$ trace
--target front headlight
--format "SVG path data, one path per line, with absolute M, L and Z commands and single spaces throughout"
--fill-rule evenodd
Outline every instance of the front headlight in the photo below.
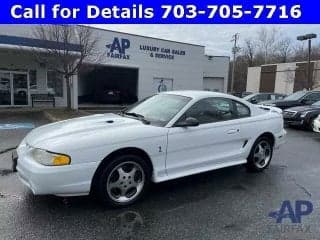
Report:
M 306 116 L 309 112 L 303 112 L 300 116 L 301 118 L 305 118 Z
M 32 158 L 39 163 L 46 166 L 59 166 L 68 165 L 71 163 L 71 159 L 69 156 L 62 154 L 57 153 L 53 153 L 40 149 L 33 149 L 31 152 Z

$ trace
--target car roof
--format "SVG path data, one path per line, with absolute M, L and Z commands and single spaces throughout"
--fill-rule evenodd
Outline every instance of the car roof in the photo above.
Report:
M 282 93 L 266 92 L 259 92 L 257 93 L 252 93 L 255 94 L 271 94 L 282 95 L 286 95 Z
M 229 94 L 222 93 L 216 92 L 207 91 L 193 90 L 181 90 L 177 91 L 170 91 L 159 93 L 162 94 L 170 94 L 183 96 L 188 97 L 195 99 L 200 99 L 210 97 L 220 97 L 235 98 L 235 97 Z

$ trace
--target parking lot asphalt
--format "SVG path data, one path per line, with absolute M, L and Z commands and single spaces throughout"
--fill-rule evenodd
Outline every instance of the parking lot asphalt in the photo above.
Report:
M 276 239 L 320 239 L 320 193 L 319 189 L 320 177 L 320 135 L 310 132 L 292 129 L 287 129 L 288 133 L 286 144 L 274 152 L 274 156 L 269 168 L 262 173 L 249 173 L 243 166 L 239 166 L 210 172 L 163 183 L 152 185 L 146 197 L 140 202 L 128 208 L 120 209 L 111 209 L 101 205 L 91 197 L 82 197 L 62 198 L 51 196 L 33 196 L 31 192 L 21 184 L 16 175 L 10 171 L 11 163 L 11 151 L 6 152 L 0 155 L 0 239 L 134 239 Z M 293 224 L 287 219 L 281 224 L 276 224 L 275 219 L 268 217 L 269 212 L 279 209 L 283 200 L 290 200 L 293 205 L 296 200 L 307 200 L 312 202 L 314 208 L 311 214 L 302 218 L 302 224 Z M 0 130 L 0 150 L 16 146 L 23 137 L 31 129 L 13 129 L 9 130 Z M 31 123 L 38 126 L 48 122 L 40 115 L 30 114 L 16 115 L 1 115 L 0 123 Z

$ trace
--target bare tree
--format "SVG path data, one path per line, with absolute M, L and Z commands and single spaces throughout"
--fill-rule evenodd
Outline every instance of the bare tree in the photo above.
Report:
M 280 28 L 270 27 L 272 28 L 262 27 L 258 31 L 243 42 L 241 48 L 241 54 L 237 56 L 237 70 L 235 74 L 235 78 L 237 81 L 234 86 L 238 90 L 245 90 L 243 82 L 246 82 L 247 76 L 247 68 L 250 67 L 258 66 L 269 63 L 280 63 L 292 61 L 295 62 L 305 62 L 308 56 L 308 52 L 305 43 L 294 40 L 288 37 L 284 31 Z M 320 47 L 319 43 L 314 42 L 311 53 L 311 60 L 320 60 Z M 286 84 L 290 84 L 292 76 L 292 72 L 296 71 L 292 71 L 288 74 Z M 296 69 L 303 74 L 307 74 L 306 68 Z M 318 69 L 314 69 L 315 73 L 317 73 Z
M 271 59 L 271 58 L 275 53 L 276 46 L 277 44 L 276 40 L 277 40 L 279 34 L 279 30 L 273 27 L 274 28 L 269 29 L 265 27 L 262 27 L 258 32 L 258 37 L 257 41 L 260 48 L 263 54 L 264 58 L 264 62 L 265 64 L 269 62 Z
M 280 62 L 284 63 L 287 62 L 289 57 L 291 53 L 291 44 L 292 42 L 290 38 L 286 37 L 284 38 L 279 40 L 276 47 L 276 51 L 279 58 Z
M 295 44 L 294 44 L 292 48 L 293 56 L 292 55 L 291 61 L 297 62 L 299 61 L 303 61 L 305 60 L 307 56 L 306 54 L 307 54 L 304 48 L 305 46 L 304 47 L 304 42 L 299 42 Z
M 242 51 L 244 55 L 247 60 L 248 64 L 248 67 L 250 67 L 254 66 L 254 60 L 256 52 L 256 47 L 257 47 L 255 42 L 251 39 L 246 39 L 244 43 L 244 47 L 243 47 Z
M 57 72 L 63 76 L 66 82 L 67 90 L 67 107 L 71 109 L 71 77 L 77 73 L 83 63 L 90 60 L 91 62 L 98 59 L 97 44 L 97 36 L 95 36 L 92 28 L 76 25 L 39 25 L 34 28 L 33 34 L 35 38 L 41 40 L 41 47 L 37 48 L 32 51 L 36 61 L 42 64 L 45 64 L 47 68 Z

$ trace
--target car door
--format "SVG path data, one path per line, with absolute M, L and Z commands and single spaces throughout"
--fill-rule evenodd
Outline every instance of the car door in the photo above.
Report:
M 225 166 L 238 162 L 244 161 L 243 152 L 243 146 L 245 141 L 242 136 L 241 131 L 241 119 L 250 116 L 250 109 L 241 103 L 237 103 L 244 109 L 237 110 L 237 105 L 233 100 L 225 98 L 207 98 L 199 101 L 189 108 L 177 122 L 183 121 L 189 117 L 196 118 L 199 122 L 199 126 L 189 127 L 170 127 L 168 134 L 168 142 L 166 164 L 167 173 L 169 178 L 173 178 L 191 174 Z

